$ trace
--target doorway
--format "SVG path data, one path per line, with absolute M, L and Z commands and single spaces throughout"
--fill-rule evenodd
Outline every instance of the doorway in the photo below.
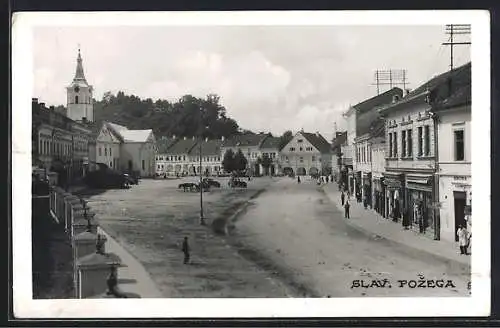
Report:
M 455 241 L 458 241 L 457 231 L 459 226 L 462 225 L 466 225 L 465 217 L 464 215 L 464 211 L 466 203 L 466 196 L 465 192 L 458 192 L 454 191 L 454 205 L 455 227 Z

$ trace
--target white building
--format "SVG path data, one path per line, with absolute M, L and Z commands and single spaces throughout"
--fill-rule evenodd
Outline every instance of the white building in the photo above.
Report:
M 280 153 L 281 157 L 281 161 L 283 169 L 283 173 L 287 174 L 292 173 L 298 175 L 302 175 L 331 174 L 331 146 L 320 133 L 308 133 L 303 131 L 299 131 L 295 135 L 283 148 Z
M 112 128 L 111 129 L 106 121 L 101 126 L 92 145 L 91 150 L 91 156 L 93 164 L 99 163 L 106 164 L 110 168 L 118 170 L 122 169 L 120 161 L 120 155 L 121 145 L 123 141 L 120 135 L 115 132 Z
M 259 134 L 246 134 L 236 135 L 229 138 L 223 141 L 221 149 L 222 151 L 222 159 L 225 153 L 230 149 L 235 153 L 236 153 L 240 150 L 248 161 L 247 168 L 250 174 L 258 177 L 261 173 L 261 168 L 258 160 L 261 156 L 261 146 L 266 138 L 270 136 L 267 134 L 261 133 Z
M 383 93 L 368 99 L 355 105 L 350 107 L 343 115 L 347 123 L 347 142 L 342 148 L 342 170 L 344 175 L 347 175 L 347 181 L 344 181 L 348 187 L 349 192 L 354 195 L 362 185 L 362 176 L 361 171 L 356 169 L 356 163 L 357 155 L 359 150 L 355 146 L 357 138 L 369 132 L 372 123 L 378 120 L 379 115 L 376 109 L 382 105 L 391 103 L 395 96 L 400 98 L 404 92 L 398 88 L 393 88 Z M 367 156 L 370 153 L 366 152 Z
M 280 151 L 279 147 L 280 143 L 280 138 L 269 136 L 264 139 L 261 145 L 260 150 L 260 157 L 261 161 L 266 157 L 270 159 L 270 164 L 268 168 L 260 164 L 259 171 L 263 173 L 263 175 L 270 175 L 272 176 L 276 174 L 281 171 Z
M 458 90 L 445 101 L 442 106 L 436 107 L 434 111 L 438 117 L 438 150 L 439 186 L 440 214 L 441 221 L 440 228 L 442 240 L 457 241 L 456 231 L 459 225 L 471 222 L 470 212 L 472 203 L 471 178 L 471 131 L 471 100 L 470 63 L 468 69 L 469 84 Z
M 371 148 L 372 186 L 373 200 L 372 198 L 373 209 L 377 212 L 382 216 L 385 216 L 385 200 L 384 202 L 385 194 L 385 187 L 383 183 L 383 175 L 385 171 L 386 162 L 385 155 L 385 136 L 380 137 L 375 137 L 370 140 L 371 144 Z

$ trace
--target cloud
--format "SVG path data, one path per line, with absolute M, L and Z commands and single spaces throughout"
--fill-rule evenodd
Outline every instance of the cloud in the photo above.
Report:
M 145 98 L 176 100 L 186 93 L 203 97 L 209 93 L 218 93 L 230 116 L 236 119 L 242 127 L 259 131 L 270 131 L 277 134 L 289 129 L 305 129 L 331 135 L 334 121 L 340 129 L 346 125 L 340 114 L 351 105 L 376 95 L 376 89 L 373 85 L 375 69 L 407 68 L 409 88 L 414 88 L 437 74 L 447 70 L 449 63 L 448 50 L 440 44 L 445 40 L 443 26 L 203 26 L 121 27 L 40 27 L 35 29 L 34 38 L 34 95 L 49 104 L 66 104 L 65 88 L 74 76 L 78 44 L 81 44 L 85 73 L 89 83 L 93 84 L 96 98 L 101 98 L 104 92 L 121 90 Z M 469 48 L 456 49 L 455 67 L 470 60 Z

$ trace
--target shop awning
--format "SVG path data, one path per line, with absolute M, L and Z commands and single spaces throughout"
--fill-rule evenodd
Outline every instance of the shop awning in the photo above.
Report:
M 426 185 L 430 183 L 432 179 L 432 175 L 426 174 L 409 174 L 406 176 L 406 180 L 408 183 L 419 184 L 424 184 Z

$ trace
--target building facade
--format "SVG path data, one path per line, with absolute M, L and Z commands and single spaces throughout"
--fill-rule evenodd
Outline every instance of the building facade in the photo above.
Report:
M 88 144 L 90 139 L 91 131 L 86 126 L 74 121 L 63 115 L 55 111 L 53 107 L 47 108 L 44 103 L 39 103 L 37 98 L 33 98 L 32 101 L 32 153 L 33 165 L 51 171 L 57 172 L 59 175 L 58 179 L 65 183 L 71 183 L 73 180 L 82 178 L 86 172 L 85 164 L 88 159 Z
M 347 134 L 346 145 L 342 147 L 343 156 L 342 167 L 343 172 L 347 175 L 347 188 L 350 193 L 354 195 L 359 192 L 363 193 L 363 183 L 362 172 L 357 167 L 357 158 L 361 159 L 361 156 L 368 156 L 372 153 L 361 147 L 356 146 L 356 139 L 368 133 L 373 132 L 373 129 L 379 129 L 383 120 L 378 112 L 379 107 L 391 103 L 395 97 L 402 97 L 403 91 L 399 88 L 393 88 L 383 93 L 368 99 L 355 105 L 350 107 L 343 115 L 347 123 Z M 372 181 L 367 176 L 368 181 Z
M 384 175 L 384 182 L 386 186 L 386 210 L 389 217 L 396 221 L 401 221 L 405 227 L 411 228 L 440 240 L 441 231 L 439 186 L 438 185 L 438 160 L 440 151 L 438 137 L 438 124 L 439 110 L 451 102 L 454 96 L 470 84 L 470 63 L 437 76 L 416 89 L 404 97 L 380 110 L 386 119 L 386 171 Z M 450 147 L 449 142 L 445 147 Z
M 383 184 L 386 163 L 385 154 L 385 136 L 383 137 L 376 137 L 371 140 L 371 148 L 372 185 L 372 192 L 373 196 L 372 200 L 373 208 L 377 213 L 384 217 L 385 217 L 386 213 L 385 208 L 385 196 L 386 192 L 384 182 Z
M 303 176 L 306 175 L 316 175 L 321 174 L 326 175 L 331 174 L 331 145 L 318 133 L 308 133 L 303 131 L 299 131 L 295 135 L 283 148 L 281 151 L 281 160 L 284 174 L 289 174 L 289 173 Z
M 249 175 L 255 176 L 259 176 L 262 174 L 260 162 L 259 158 L 261 158 L 261 146 L 266 138 L 270 136 L 267 134 L 262 133 L 258 134 L 246 134 L 236 135 L 231 137 L 224 140 L 221 147 L 222 155 L 222 159 L 227 151 L 231 149 L 235 153 L 241 150 L 241 151 L 247 160 L 247 170 Z
M 280 138 L 269 136 L 262 142 L 260 149 L 260 163 L 259 172 L 266 176 L 273 176 L 279 172 L 281 172 L 280 151 L 279 146 L 280 142 Z

